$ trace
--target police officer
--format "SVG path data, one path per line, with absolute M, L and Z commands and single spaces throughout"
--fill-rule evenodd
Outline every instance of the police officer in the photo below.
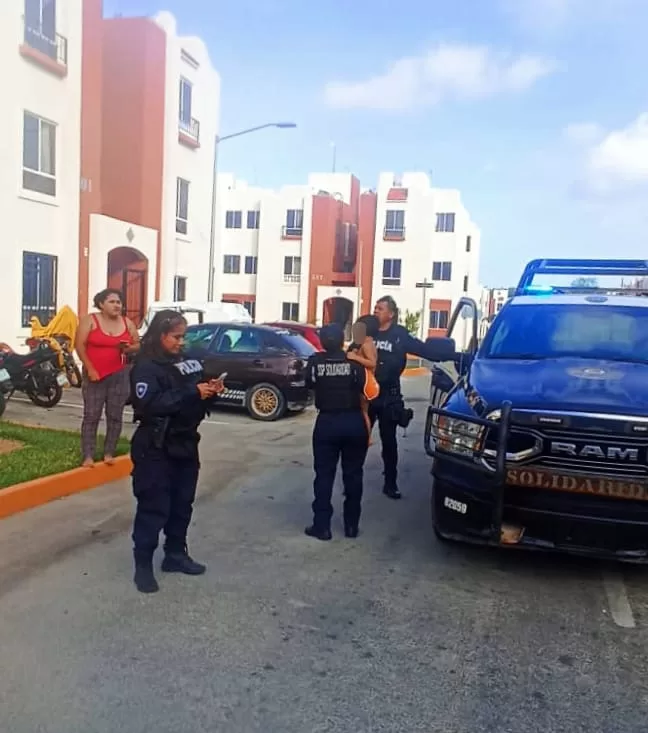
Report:
M 221 380 L 205 381 L 201 361 L 182 355 L 186 322 L 178 312 L 166 310 L 156 314 L 142 339 L 140 351 L 131 373 L 132 401 L 135 421 L 139 423 L 131 443 L 133 490 L 137 504 L 133 530 L 135 570 L 134 582 L 139 592 L 152 593 L 159 589 L 153 570 L 153 557 L 162 530 L 165 535 L 163 571 L 199 575 L 205 572 L 206 567 L 191 558 L 187 550 L 187 532 L 191 519 L 199 471 L 198 426 L 207 414 L 208 401 L 225 389 Z
M 307 385 L 315 392 L 315 405 L 318 411 L 313 433 L 314 480 L 313 523 L 304 531 L 308 536 L 321 540 L 331 540 L 332 493 L 338 462 L 341 458 L 344 492 L 343 516 L 345 535 L 350 538 L 357 538 L 363 488 L 363 467 L 368 447 L 367 429 L 361 409 L 361 396 L 366 390 L 367 376 L 364 367 L 348 360 L 343 350 L 344 331 L 338 324 L 330 324 L 321 328 L 320 339 L 324 351 L 310 357 L 307 372 Z
M 384 296 L 375 303 L 374 315 L 378 320 L 378 332 L 375 338 L 378 361 L 376 371 L 376 378 L 380 387 L 380 395 L 369 405 L 369 414 L 373 425 L 378 420 L 384 470 L 384 480 L 383 493 L 391 499 L 400 499 L 402 496 L 397 483 L 398 448 L 396 432 L 398 426 L 407 427 L 413 416 L 413 412 L 405 407 L 401 390 L 400 377 L 406 366 L 408 354 L 432 360 L 433 356 L 424 342 L 411 336 L 405 328 L 398 324 L 399 310 L 392 296 Z

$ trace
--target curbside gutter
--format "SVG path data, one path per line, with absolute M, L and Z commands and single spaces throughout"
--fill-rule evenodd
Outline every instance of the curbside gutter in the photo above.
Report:
M 111 466 L 101 463 L 97 463 L 91 468 L 85 468 L 81 467 L 61 473 L 43 477 L 9 487 L 0 490 L 0 519 L 74 494 L 80 493 L 129 476 L 132 469 L 132 463 L 129 456 L 121 456 L 115 459 L 115 463 Z

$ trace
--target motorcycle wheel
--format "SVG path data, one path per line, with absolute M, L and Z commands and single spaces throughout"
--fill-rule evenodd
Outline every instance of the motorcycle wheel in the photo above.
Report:
M 51 408 L 57 405 L 61 399 L 63 394 L 63 388 L 56 383 L 54 383 L 45 388 L 48 391 L 38 392 L 28 392 L 27 395 L 34 405 L 45 408 Z
M 67 376 L 71 386 L 75 388 L 81 388 L 82 384 L 82 374 L 75 362 L 66 365 L 66 370 Z

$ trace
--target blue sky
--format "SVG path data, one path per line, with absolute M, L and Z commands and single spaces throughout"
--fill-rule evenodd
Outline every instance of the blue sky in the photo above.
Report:
M 106 15 L 151 15 L 163 9 L 175 14 L 181 35 L 201 35 L 222 78 L 221 134 L 272 120 L 295 121 L 297 130 L 270 130 L 222 144 L 219 168 L 264 187 L 303 182 L 309 171 L 331 170 L 331 140 L 337 144 L 337 169 L 355 173 L 367 188 L 375 185 L 379 171 L 425 170 L 430 173 L 435 186 L 460 188 L 466 205 L 482 231 L 481 281 L 490 286 L 513 284 L 527 259 L 543 256 L 607 256 L 648 257 L 648 44 L 644 41 L 648 20 L 647 0 L 416 0 L 401 4 L 388 0 L 331 0 L 321 3 L 298 0 L 164 0 L 104 0 Z

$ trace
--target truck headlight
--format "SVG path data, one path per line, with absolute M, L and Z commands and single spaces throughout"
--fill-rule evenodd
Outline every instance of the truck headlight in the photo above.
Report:
M 434 415 L 432 423 L 432 433 L 438 448 L 456 454 L 472 456 L 482 448 L 485 430 L 482 426 L 472 422 L 438 415 Z

